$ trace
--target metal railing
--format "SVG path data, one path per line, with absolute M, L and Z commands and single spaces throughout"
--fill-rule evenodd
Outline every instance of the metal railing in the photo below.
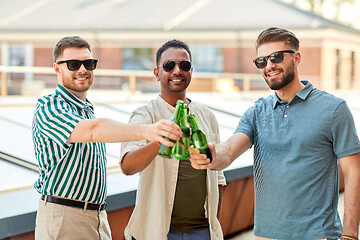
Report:
M 245 91 L 249 91 L 251 88 L 251 82 L 257 80 L 262 79 L 261 74 L 234 73 L 206 73 L 194 72 L 192 78 L 193 79 L 204 79 L 211 80 L 212 84 L 211 91 L 216 91 L 216 82 L 221 79 L 225 78 L 235 80 L 242 80 L 242 89 Z M 0 83 L 1 85 L 0 96 L 4 96 L 8 95 L 8 78 L 7 80 L 8 73 L 23 73 L 44 74 L 48 75 L 55 74 L 53 67 L 39 67 L 17 66 L 4 66 L 0 65 Z M 96 76 L 113 77 L 122 77 L 128 80 L 129 84 L 129 89 L 133 94 L 136 90 L 136 85 L 137 79 L 142 78 L 149 78 L 154 77 L 153 71 L 141 70 L 131 70 L 109 69 L 97 69 L 95 73 Z

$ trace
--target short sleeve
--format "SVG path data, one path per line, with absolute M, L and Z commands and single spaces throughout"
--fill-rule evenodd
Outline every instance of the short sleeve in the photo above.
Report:
M 250 139 L 253 145 L 254 143 L 254 135 L 255 129 L 254 122 L 254 117 L 255 107 L 253 106 L 248 109 L 241 118 L 237 127 L 234 133 L 241 132 L 247 135 Z
M 64 147 L 68 147 L 67 143 L 66 143 L 70 135 L 75 127 L 77 123 L 84 119 L 81 115 L 77 114 L 69 105 L 64 102 L 58 101 L 47 101 L 49 102 L 42 103 L 38 102 L 36 110 L 34 116 L 34 120 L 35 126 L 38 130 L 39 133 L 54 141 L 59 145 Z
M 345 101 L 343 101 L 334 112 L 332 127 L 333 150 L 336 155 L 338 159 L 360 152 L 360 144 L 357 132 L 352 114 Z
M 152 122 L 150 114 L 144 109 L 146 108 L 140 107 L 142 108 L 135 109 L 130 117 L 129 122 L 131 124 L 151 124 L 154 122 Z M 122 162 L 122 160 L 125 154 L 129 152 L 137 149 L 149 143 L 149 141 L 144 139 L 129 142 L 125 142 L 121 144 L 121 154 L 120 158 Z

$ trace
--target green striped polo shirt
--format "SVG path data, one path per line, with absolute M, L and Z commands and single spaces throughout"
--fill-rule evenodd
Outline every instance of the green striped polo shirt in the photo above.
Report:
M 32 125 L 32 131 L 35 154 L 38 161 L 39 169 L 39 177 L 34 186 L 37 191 L 44 195 L 51 195 L 99 204 L 104 202 L 107 195 L 106 189 L 106 151 L 104 143 L 68 143 L 66 142 L 77 123 L 84 119 L 91 119 L 95 118 L 92 104 L 87 100 L 84 102 L 73 95 L 63 87 L 58 85 L 55 92 L 38 99 Z

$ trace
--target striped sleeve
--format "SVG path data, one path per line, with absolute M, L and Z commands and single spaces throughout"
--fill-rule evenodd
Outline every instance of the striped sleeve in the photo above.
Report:
M 48 138 L 54 141 L 61 146 L 67 148 L 68 146 L 66 142 L 77 123 L 84 118 L 80 115 L 64 101 L 62 101 L 56 97 L 46 99 L 40 99 L 37 104 L 34 121 L 35 121 L 38 128 L 39 132 Z

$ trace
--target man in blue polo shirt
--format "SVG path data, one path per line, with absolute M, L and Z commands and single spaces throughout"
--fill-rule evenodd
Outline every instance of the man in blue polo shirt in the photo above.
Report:
M 233 136 L 223 143 L 212 146 L 213 162 L 209 165 L 209 158 L 190 147 L 192 167 L 199 169 L 223 169 L 253 145 L 254 149 L 255 213 L 255 222 L 254 231 L 255 239 L 283 239 L 290 240 L 323 239 L 358 239 L 360 211 L 360 144 L 352 115 L 345 101 L 323 91 L 317 89 L 308 81 L 300 81 L 297 68 L 301 60 L 298 40 L 294 34 L 284 29 L 270 28 L 265 30 L 258 36 L 256 48 L 258 57 L 254 61 L 270 88 L 276 91 L 274 95 L 257 100 L 253 106 L 245 112 Z M 345 214 L 342 228 L 337 208 L 338 201 L 338 162 L 343 172 L 345 181 Z

